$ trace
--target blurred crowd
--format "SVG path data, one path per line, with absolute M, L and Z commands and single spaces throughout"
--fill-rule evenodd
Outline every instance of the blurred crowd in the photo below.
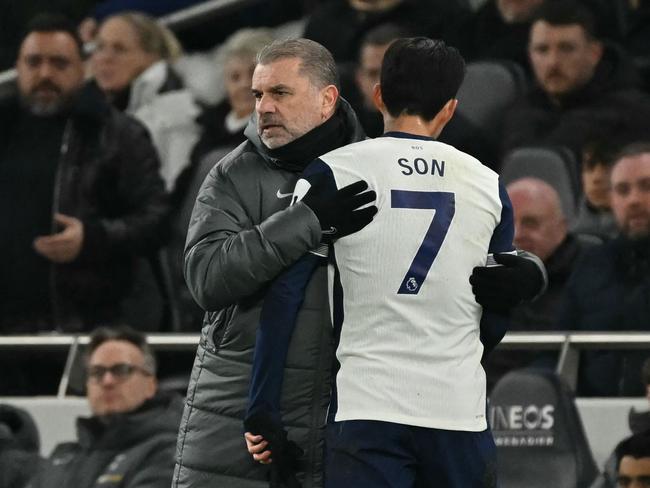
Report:
M 58 447 L 45 471 L 5 468 L 38 465 L 39 435 L 26 412 L 0 406 L 0 486 L 19 487 L 36 473 L 31 486 L 87 486 L 92 480 L 154 479 L 149 486 L 168 486 L 181 407 L 180 399 L 158 387 L 156 361 L 141 332 L 200 332 L 205 311 L 196 304 L 183 279 L 183 252 L 192 208 L 204 178 L 226 153 L 247 140 L 245 129 L 256 117 L 251 82 L 257 52 L 276 38 L 307 37 L 330 49 L 339 67 L 342 96 L 350 103 L 369 138 L 383 133 L 382 119 L 373 102 L 373 86 L 378 83 L 383 55 L 396 38 L 422 35 L 442 39 L 459 49 L 469 65 L 457 112 L 439 139 L 472 155 L 501 175 L 514 208 L 516 247 L 536 254 L 546 265 L 550 286 L 535 302 L 518 305 L 510 314 L 512 331 L 649 331 L 650 323 L 650 0 L 278 0 L 251 3 L 196 24 L 170 29 L 159 18 L 202 2 L 194 0 L 75 0 L 9 2 L 0 17 L 0 70 L 16 68 L 16 83 L 0 94 L 0 335 L 86 333 L 93 337 L 84 357 L 85 388 L 93 416 L 78 422 L 79 442 Z M 593 350 L 581 355 L 577 394 L 585 396 L 644 396 L 650 382 L 649 351 Z M 4 350 L 0 358 L 0 396 L 53 394 L 62 373 L 49 357 Z M 496 351 L 485 365 L 490 387 L 509 370 L 530 366 L 552 369 L 558 361 L 555 352 Z M 621 462 L 635 448 L 633 459 L 649 458 L 646 413 L 630 419 L 635 436 L 614 453 L 609 476 L 631 476 Z M 166 365 L 167 372 L 181 375 L 180 390 L 187 386 L 187 368 Z M 130 454 L 106 468 L 105 460 L 127 450 Z
M 127 323 L 142 331 L 199 332 L 204 311 L 196 305 L 183 280 L 183 249 L 192 206 L 205 175 L 224 154 L 247 139 L 243 133 L 256 107 L 250 88 L 256 52 L 275 38 L 305 36 L 329 48 L 339 66 L 342 96 L 350 102 L 369 137 L 376 137 L 384 129 L 371 97 L 386 49 L 398 37 L 424 35 L 441 39 L 458 48 L 469 64 L 465 89 L 461 88 L 458 112 L 439 139 L 470 153 L 501 174 L 515 207 L 517 247 L 536 253 L 547 266 L 551 283 L 544 297 L 516 309 L 512 317 L 514 330 L 647 330 L 650 323 L 650 145 L 650 3 L 646 0 L 487 0 L 480 2 L 436 0 L 353 0 L 262 2 L 173 32 L 156 19 L 199 2 L 188 0 L 141 2 L 135 0 L 61 1 L 12 3 L 0 19 L 0 67 L 17 69 L 15 89 L 0 99 L 0 247 L 4 262 L 0 282 L 0 334 L 88 332 L 101 325 Z M 582 363 L 580 392 L 587 395 L 627 395 L 640 393 L 639 366 L 645 354 L 594 352 Z M 0 390 L 9 393 L 33 393 L 22 359 L 9 353 L 0 362 L 18 373 L 0 378 Z M 492 383 L 508 369 L 528 364 L 551 364 L 554 359 L 545 354 L 496 355 L 495 364 L 486 365 Z M 537 149 L 523 164 L 518 156 L 525 147 Z

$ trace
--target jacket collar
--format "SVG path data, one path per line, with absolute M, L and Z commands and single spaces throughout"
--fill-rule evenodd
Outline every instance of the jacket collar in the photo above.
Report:
M 293 171 L 300 171 L 315 158 L 331 150 L 333 148 L 312 147 L 310 143 L 305 146 L 304 142 L 310 139 L 317 141 L 313 133 L 323 129 L 322 125 L 314 129 L 308 133 L 278 149 L 280 150 L 289 146 L 304 146 L 299 150 L 308 156 L 303 160 L 296 160 L 290 161 L 274 157 L 274 151 L 269 150 L 262 142 L 257 132 L 257 115 L 254 111 L 244 132 L 244 134 L 255 147 L 258 153 L 265 159 L 272 164 L 286 170 Z M 340 98 L 339 105 L 335 114 L 332 118 L 338 117 L 343 124 L 345 133 L 342 143 L 337 146 L 338 147 L 365 139 L 365 134 L 357 117 L 353 109 L 345 99 Z M 332 119 L 329 119 L 324 125 L 328 123 Z M 280 154 L 282 151 L 275 150 Z

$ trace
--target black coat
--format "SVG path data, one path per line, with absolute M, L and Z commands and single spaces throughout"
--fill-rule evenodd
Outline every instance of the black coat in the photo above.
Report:
M 53 211 L 76 217 L 84 223 L 84 239 L 80 255 L 70 264 L 51 264 L 50 289 L 55 326 L 62 330 L 71 331 L 87 328 L 99 322 L 115 319 L 121 301 L 130 291 L 135 256 L 150 254 L 162 245 L 166 235 L 167 199 L 159 172 L 159 161 L 146 129 L 138 122 L 109 107 L 93 86 L 87 86 L 79 95 L 67 119 L 60 153 L 54 193 Z M 12 119 L 21 108 L 17 99 L 10 99 L 0 106 L 0 158 L 11 136 Z M 20 323 L 21 317 L 0 317 L 7 324 Z
M 558 326 L 563 329 L 605 332 L 609 331 L 650 330 L 650 243 L 648 239 L 634 243 L 623 237 L 620 237 L 588 251 L 577 264 L 567 284 L 565 298 L 560 310 Z M 581 354 L 578 394 L 600 396 L 615 395 L 636 396 L 644 393 L 640 375 L 641 365 L 648 353 L 628 352 L 601 351 L 586 351 Z
M 606 47 L 603 57 L 597 67 L 593 77 L 586 85 L 565 97 L 559 106 L 552 103 L 540 86 L 535 87 L 515 103 L 506 115 L 503 130 L 503 152 L 517 147 L 543 144 L 567 146 L 574 151 L 579 161 L 583 146 L 595 132 L 601 133 L 606 132 L 610 136 L 619 136 L 625 132 L 632 132 L 641 136 L 650 137 L 650 125 L 646 124 L 650 117 L 650 97 L 638 89 L 640 78 L 628 59 L 619 50 L 612 47 Z
M 159 394 L 135 411 L 103 419 L 95 417 L 77 419 L 78 442 L 68 442 L 56 446 L 51 456 L 30 484 L 28 488 L 95 488 L 107 486 L 126 488 L 169 488 L 172 478 L 176 440 L 183 406 L 182 398 L 175 396 Z

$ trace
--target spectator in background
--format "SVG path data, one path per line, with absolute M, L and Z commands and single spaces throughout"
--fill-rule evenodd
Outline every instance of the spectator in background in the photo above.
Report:
M 268 29 L 243 29 L 232 35 L 226 42 L 224 49 L 224 79 L 228 98 L 216 105 L 205 108 L 197 119 L 198 124 L 202 127 L 201 137 L 192 150 L 191 163 L 179 176 L 172 199 L 172 216 L 171 220 L 172 232 L 169 244 L 169 258 L 172 281 L 177 297 L 180 315 L 180 330 L 195 331 L 196 324 L 200 323 L 204 312 L 198 306 L 192 297 L 183 278 L 183 249 L 193 205 L 200 185 L 210 169 L 229 151 L 246 140 L 244 130 L 255 107 L 255 99 L 251 91 L 251 81 L 257 52 L 273 40 Z
M 0 404 L 0 488 L 21 488 L 25 486 L 42 461 L 39 455 L 40 440 L 37 428 L 31 416 L 24 410 L 10 405 Z
M 517 102 L 506 115 L 503 136 L 503 151 L 526 145 L 553 144 L 570 147 L 578 157 L 589 135 L 595 127 L 615 127 L 622 131 L 643 128 L 650 132 L 647 121 L 650 117 L 650 97 L 639 90 L 640 79 L 633 66 L 620 50 L 605 45 L 595 38 L 594 20 L 589 10 L 572 1 L 552 2 L 544 3 L 534 16 L 530 32 L 528 50 L 537 85 Z
M 99 328 L 91 335 L 86 357 L 86 393 L 92 416 L 77 419 L 77 442 L 68 442 L 58 445 L 30 484 L 30 488 L 58 488 L 62 487 L 91 488 L 98 486 L 118 486 L 122 488 L 169 488 L 172 478 L 176 440 L 182 409 L 182 398 L 157 390 L 155 358 L 144 337 L 129 327 Z
M 641 432 L 633 431 L 633 435 L 621 441 L 605 464 L 603 472 L 589 488 L 645 488 L 650 486 L 650 431 L 646 430 Z
M 458 48 L 467 61 L 486 60 L 507 60 L 515 62 L 529 72 L 529 63 L 526 49 L 530 27 L 530 21 L 535 10 L 545 0 L 487 0 L 479 9 L 472 13 L 450 28 L 447 36 L 450 43 Z
M 158 158 L 145 130 L 141 125 L 110 108 L 92 86 L 84 87 L 82 48 L 74 26 L 59 16 L 42 16 L 33 20 L 22 43 L 16 65 L 18 72 L 18 96 L 0 103 L 0 252 L 4 261 L 0 275 L 0 333 L 30 333 L 55 330 L 74 332 L 88 330 L 95 324 L 121 319 L 121 303 L 131 290 L 134 258 L 157 250 L 165 235 L 163 225 L 167 210 L 163 185 L 158 173 Z M 14 379 L 8 371 L 22 372 L 20 367 L 6 363 L 3 376 Z
M 189 91 L 184 88 L 182 81 L 172 68 L 172 63 L 182 52 L 180 45 L 171 32 L 146 15 L 137 13 L 123 13 L 110 17 L 100 25 L 96 40 L 96 48 L 91 59 L 92 70 L 97 84 L 114 107 L 140 120 L 148 129 L 161 160 L 160 172 L 168 190 L 173 190 L 177 177 L 190 162 L 190 152 L 199 137 L 199 128 L 195 120 L 200 111 Z
M 354 71 L 354 85 L 349 94 L 344 93 L 345 98 L 351 103 L 367 135 L 373 138 L 383 134 L 383 120 L 380 112 L 375 106 L 373 99 L 374 86 L 379 83 L 382 62 L 385 52 L 394 40 L 405 36 L 405 31 L 395 24 L 389 23 L 380 25 L 369 30 L 362 39 L 359 54 L 358 62 Z
M 217 148 L 228 147 L 233 148 L 245 140 L 244 130 L 255 107 L 255 99 L 251 91 L 251 83 L 256 54 L 266 45 L 274 41 L 268 29 L 260 28 L 258 29 L 242 29 L 231 36 L 224 44 L 224 82 L 226 90 L 227 98 L 218 104 L 205 108 L 196 120 L 201 127 L 201 135 L 199 140 L 192 150 L 191 158 L 193 166 L 198 164 L 206 154 Z
M 557 191 L 547 183 L 537 178 L 522 178 L 509 184 L 506 188 L 512 204 L 514 215 L 515 232 L 513 242 L 517 248 L 534 253 L 544 262 L 548 275 L 548 286 L 545 292 L 535 300 L 517 305 L 510 311 L 510 330 L 520 331 L 543 330 L 555 330 L 558 310 L 563 298 L 566 284 L 576 261 L 589 245 L 580 241 L 576 236 L 568 232 L 568 226 Z M 499 378 L 509 370 L 529 365 L 534 362 L 539 366 L 550 364 L 554 359 L 547 354 L 521 351 L 497 351 L 489 357 L 485 365 L 490 388 Z
M 373 27 L 389 22 L 398 25 L 413 35 L 423 35 L 433 38 L 442 38 L 445 26 L 461 16 L 465 10 L 460 2 L 445 0 L 336 0 L 329 2 L 324 2 L 316 7 L 306 26 L 304 36 L 325 46 L 332 54 L 337 64 L 355 62 L 363 36 Z
M 636 434 L 622 441 L 616 448 L 617 469 L 616 486 L 620 488 L 629 488 L 646 487 L 650 485 L 650 433 L 644 433 L 642 434 Z
M 539 257 L 546 266 L 549 282 L 546 292 L 534 301 L 517 306 L 511 312 L 511 330 L 545 330 L 554 329 L 559 305 L 563 296 L 566 283 L 577 259 L 588 245 L 583 243 L 574 235 L 568 232 L 568 226 L 557 191 L 547 183 L 537 178 L 522 178 L 509 184 L 506 189 L 511 200 L 514 212 L 515 228 L 514 244 L 519 249 L 531 252 Z
M 619 149 L 611 140 L 606 138 L 596 139 L 586 143 L 582 151 L 581 176 L 583 193 L 572 229 L 574 233 L 593 235 L 605 240 L 615 237 L 617 233 L 617 227 L 610 206 L 610 173 L 615 155 L 613 152 Z
M 609 331 L 648 330 L 650 323 L 650 168 L 650 143 L 627 145 L 616 159 L 611 171 L 611 206 L 619 232 L 618 237 L 585 253 L 584 257 L 576 266 L 567 284 L 565 299 L 560 314 L 559 327 L 588 331 Z M 640 353 L 601 351 L 586 351 L 581 354 L 578 394 L 599 396 L 616 395 L 632 396 L 642 394 L 639 375 L 641 360 Z

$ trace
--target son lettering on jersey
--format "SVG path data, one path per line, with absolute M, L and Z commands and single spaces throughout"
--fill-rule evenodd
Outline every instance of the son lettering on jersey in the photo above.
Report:
M 403 169 L 401 173 L 408 176 L 414 174 L 439 176 L 444 177 L 445 165 L 445 160 L 437 161 L 436 159 L 432 159 L 429 161 L 423 158 L 415 158 L 412 162 L 407 158 L 399 158 L 396 163 Z

